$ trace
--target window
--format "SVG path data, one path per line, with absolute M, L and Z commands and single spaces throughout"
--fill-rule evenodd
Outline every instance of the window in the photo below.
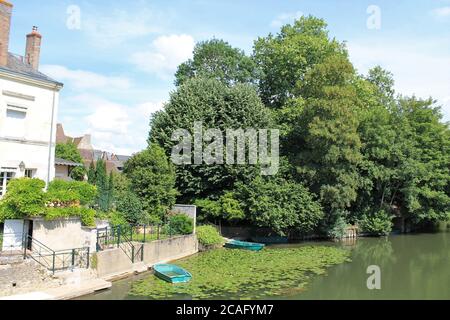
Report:
M 6 112 L 6 119 L 4 131 L 4 136 L 17 137 L 24 137 L 25 133 L 25 125 L 26 113 L 27 109 L 23 107 L 17 107 L 8 105 Z
M 4 171 L 0 172 L 0 198 L 5 195 L 7 190 L 7 186 L 10 180 L 14 178 L 15 172 L 7 171 Z
M 25 177 L 30 178 L 30 179 L 34 178 L 35 174 L 35 171 L 37 170 L 33 169 L 26 169 L 25 172 Z

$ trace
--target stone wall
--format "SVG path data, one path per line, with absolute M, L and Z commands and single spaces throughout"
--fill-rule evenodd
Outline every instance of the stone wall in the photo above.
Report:
M 181 236 L 169 239 L 156 241 L 144 244 L 144 263 L 147 265 L 152 266 L 155 264 L 167 261 L 175 260 L 183 257 L 192 255 L 198 252 L 198 243 L 197 238 L 195 234 L 191 235 Z
M 170 239 L 156 241 L 144 244 L 144 260 L 143 262 L 147 268 L 149 268 L 156 264 L 175 260 L 192 255 L 198 252 L 198 243 L 196 235 L 194 233 L 193 235 L 181 236 Z M 99 277 L 108 278 L 120 274 L 131 273 L 136 269 L 129 257 L 125 254 L 121 248 L 114 248 L 97 253 L 93 267 L 96 267 L 97 273 Z

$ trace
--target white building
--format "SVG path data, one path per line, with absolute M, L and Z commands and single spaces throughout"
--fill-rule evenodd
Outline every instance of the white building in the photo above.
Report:
M 8 51 L 11 20 L 13 6 L 5 0 L 0 0 L 0 198 L 5 194 L 8 181 L 13 178 L 19 178 L 24 176 L 42 179 L 48 183 L 55 177 L 55 157 L 56 121 L 58 106 L 59 92 L 63 85 L 55 81 L 38 71 L 40 51 L 42 36 L 38 33 L 37 28 L 33 26 L 33 30 L 26 38 L 26 48 L 24 57 L 12 54 Z

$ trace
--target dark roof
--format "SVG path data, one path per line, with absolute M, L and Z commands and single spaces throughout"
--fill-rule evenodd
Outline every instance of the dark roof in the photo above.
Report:
M 34 70 L 29 64 L 25 63 L 22 56 L 15 55 L 11 53 L 8 53 L 8 63 L 6 67 L 0 67 L 0 70 L 5 70 L 17 74 L 29 77 L 33 79 L 52 83 L 63 86 L 61 82 L 56 81 L 42 73 L 37 70 Z
M 73 167 L 79 167 L 84 165 L 82 163 L 78 163 L 71 161 L 60 158 L 55 158 L 55 165 L 63 165 Z

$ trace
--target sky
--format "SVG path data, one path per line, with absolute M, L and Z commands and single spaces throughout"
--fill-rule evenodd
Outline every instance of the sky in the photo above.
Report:
M 91 134 L 94 147 L 120 154 L 132 154 L 146 147 L 151 113 L 161 109 L 174 89 L 174 73 L 178 65 L 192 57 L 192 50 L 197 42 L 213 38 L 223 39 L 251 55 L 254 39 L 278 32 L 281 26 L 303 15 L 313 15 L 326 20 L 332 37 L 346 42 L 352 61 L 359 73 L 364 74 L 372 67 L 380 65 L 394 74 L 397 93 L 427 98 L 431 96 L 443 106 L 444 120 L 450 122 L 450 0 L 257 0 L 60 0 L 10 0 L 14 5 L 10 45 L 10 52 L 23 55 L 25 48 L 25 36 L 35 24 L 43 36 L 40 71 L 65 84 L 61 93 L 58 120 L 63 124 L 67 134 L 73 136 Z

